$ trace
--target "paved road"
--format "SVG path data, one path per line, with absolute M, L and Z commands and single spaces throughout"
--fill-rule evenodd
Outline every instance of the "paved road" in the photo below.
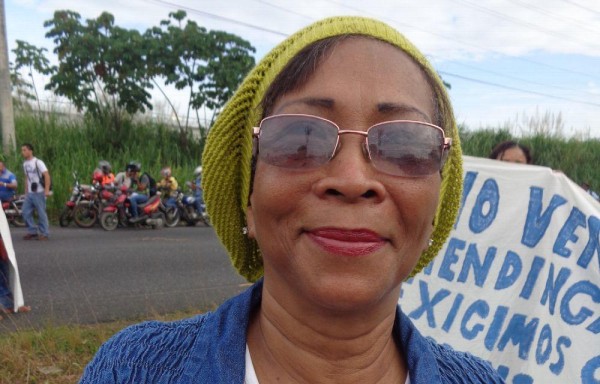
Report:
M 118 229 L 109 233 L 100 228 L 87 229 L 51 227 L 51 240 L 45 242 L 34 240 L 26 241 L 22 239 L 26 229 L 11 228 L 12 235 L 26 304 L 33 307 L 32 313 L 9 316 L 0 322 L 0 332 L 26 328 L 39 328 L 47 325 L 96 323 L 119 319 L 143 317 L 180 310 L 196 309 L 200 312 L 214 307 L 246 286 L 245 280 L 237 274 L 211 228 L 199 226 L 158 229 Z

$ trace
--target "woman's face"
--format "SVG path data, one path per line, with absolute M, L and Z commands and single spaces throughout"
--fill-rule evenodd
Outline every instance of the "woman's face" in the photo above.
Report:
M 249 235 L 257 240 L 264 259 L 265 283 L 275 287 L 287 299 L 300 299 L 331 309 L 352 310 L 386 300 L 398 301 L 399 285 L 410 273 L 428 242 L 438 201 L 441 179 L 438 172 L 425 177 L 409 178 L 389 175 L 376 170 L 369 162 L 362 151 L 363 135 L 340 135 L 340 149 L 331 161 L 315 170 L 289 169 L 258 162 L 247 214 Z M 352 38 L 341 43 L 332 50 L 306 84 L 299 89 L 282 97 L 274 106 L 272 114 L 307 114 L 329 119 L 343 129 L 366 131 L 372 125 L 389 120 L 417 120 L 431 123 L 433 115 L 432 91 L 421 71 L 413 61 L 401 51 L 385 43 L 361 38 Z
M 527 159 L 525 153 L 518 146 L 514 146 L 504 151 L 500 156 L 499 160 L 503 161 L 516 163 L 527 164 Z

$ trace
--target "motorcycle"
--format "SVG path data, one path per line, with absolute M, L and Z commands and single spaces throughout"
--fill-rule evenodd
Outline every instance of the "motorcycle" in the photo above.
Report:
M 204 204 L 201 205 L 202 209 L 202 212 L 198 212 L 195 205 L 196 197 L 189 195 L 184 194 L 180 189 L 176 199 L 177 206 L 181 216 L 181 219 L 185 221 L 189 226 L 194 226 L 196 223 L 201 222 L 206 226 L 211 226 L 210 221 Z
M 22 215 L 22 207 L 24 202 L 24 198 L 23 194 L 18 196 L 14 196 L 10 201 L 3 201 L 2 206 L 8 222 L 16 227 L 24 227 L 26 224 L 24 219 Z
M 89 227 L 88 223 L 78 212 L 80 203 L 93 199 L 93 197 L 96 192 L 95 187 L 91 185 L 80 184 L 77 172 L 72 172 L 74 182 L 69 200 L 65 204 L 59 218 L 59 225 L 62 227 L 67 227 L 74 220 L 79 227 Z
M 117 192 L 112 200 L 106 203 L 100 215 L 100 224 L 104 230 L 110 231 L 116 229 L 119 225 L 124 226 L 147 226 L 154 229 L 162 227 L 166 220 L 163 212 L 160 211 L 161 200 L 160 195 L 156 195 L 150 198 L 146 203 L 138 205 L 139 213 L 139 217 L 133 217 L 130 212 L 130 205 L 126 187 Z
M 164 190 L 158 192 L 161 197 L 159 210 L 164 214 L 165 220 L 165 225 L 168 227 L 175 227 L 179 224 L 181 216 L 179 205 L 175 204 L 174 206 L 168 206 L 167 201 L 169 200 L 168 193 L 163 194 Z
M 98 183 L 94 183 L 91 190 L 91 194 L 88 195 L 77 204 L 74 213 L 74 218 L 77 225 L 83 228 L 92 228 L 98 220 L 105 204 L 114 197 L 114 187 L 107 186 L 103 186 Z

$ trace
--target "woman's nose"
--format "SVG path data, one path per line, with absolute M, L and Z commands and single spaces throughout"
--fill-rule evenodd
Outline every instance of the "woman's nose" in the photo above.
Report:
M 342 135 L 335 156 L 324 166 L 325 176 L 316 183 L 314 187 L 317 194 L 324 198 L 331 197 L 348 202 L 357 202 L 365 200 L 372 202 L 378 202 L 382 200 L 385 194 L 385 189 L 379 178 L 379 174 L 372 166 L 364 149 L 365 137 L 358 135 Z

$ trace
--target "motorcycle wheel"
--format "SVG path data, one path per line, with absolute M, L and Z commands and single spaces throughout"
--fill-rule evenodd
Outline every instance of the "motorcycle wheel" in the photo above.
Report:
M 201 220 L 204 224 L 205 226 L 210 227 L 211 225 L 210 219 L 208 215 L 208 214 L 204 213 L 206 214 L 201 214 Z
M 169 207 L 165 209 L 164 217 L 165 221 L 165 225 L 170 228 L 175 227 L 179 224 L 180 218 L 180 212 L 178 208 L 176 207 Z
M 15 215 L 12 219 L 11 221 L 14 226 L 17 227 L 25 227 L 26 225 L 25 219 L 24 219 L 22 215 Z
M 119 221 L 118 214 L 115 212 L 102 212 L 99 219 L 101 227 L 107 231 L 111 231 L 117 228 Z
M 64 207 L 60 215 L 59 221 L 59 225 L 62 227 L 66 227 L 70 224 L 73 219 L 73 214 L 72 216 L 73 208 L 68 207 Z
M 82 204 L 78 204 L 75 208 L 73 213 L 74 219 L 77 225 L 82 228 L 89 228 L 93 227 L 97 220 L 98 215 L 96 210 L 94 206 L 90 206 L 87 202 Z
M 193 218 L 193 214 L 196 210 L 191 206 L 186 206 L 181 209 L 183 209 L 181 217 L 181 219 L 185 221 L 187 226 L 195 226 L 197 220 Z

